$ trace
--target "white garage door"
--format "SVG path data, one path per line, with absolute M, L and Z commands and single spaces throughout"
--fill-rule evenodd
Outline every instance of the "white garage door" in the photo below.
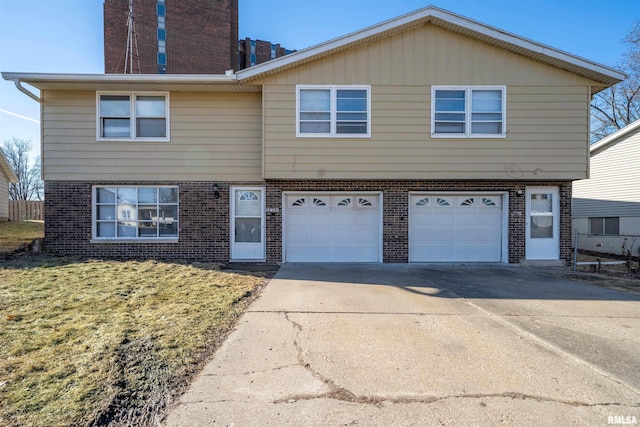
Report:
M 285 196 L 286 207 L 284 228 L 285 232 L 284 258 L 285 262 L 379 262 L 381 254 L 380 245 L 381 233 L 380 196 L 376 194 L 344 194 L 316 193 L 307 195 L 291 194 Z
M 473 195 L 413 194 L 410 199 L 409 257 L 411 262 L 498 262 L 502 261 L 503 229 L 502 195 Z

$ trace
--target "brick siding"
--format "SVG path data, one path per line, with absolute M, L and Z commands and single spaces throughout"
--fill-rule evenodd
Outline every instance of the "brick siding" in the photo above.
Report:
M 176 259 L 225 262 L 229 261 L 229 186 L 266 187 L 266 261 L 270 263 L 282 262 L 282 193 L 290 191 L 363 191 L 383 193 L 383 262 L 388 263 L 408 263 L 408 193 L 418 191 L 509 192 L 509 263 L 517 263 L 525 258 L 525 196 L 516 194 L 520 190 L 524 192 L 527 186 L 558 186 L 560 190 L 560 257 L 569 266 L 572 257 L 571 240 L 571 182 L 559 181 L 504 182 L 495 181 L 285 181 L 271 180 L 267 182 L 227 183 L 218 182 L 220 195 L 218 199 L 213 198 L 213 182 L 147 182 L 143 183 L 121 182 L 88 182 L 46 181 L 45 186 L 45 247 L 50 252 L 62 255 L 80 255 L 96 257 Z M 179 185 L 179 241 L 175 243 L 133 242 L 107 242 L 92 243 L 92 185 Z
M 197 0 L 166 0 L 166 33 L 167 73 L 182 74 L 222 74 L 229 69 L 237 69 L 238 55 L 238 0 L 219 0 L 208 2 Z M 134 0 L 134 8 L 136 35 L 140 66 L 134 61 L 134 73 L 158 74 L 157 54 L 158 50 L 156 0 Z M 104 0 L 104 39 L 105 73 L 123 73 L 123 53 L 127 38 L 127 26 L 128 0 Z

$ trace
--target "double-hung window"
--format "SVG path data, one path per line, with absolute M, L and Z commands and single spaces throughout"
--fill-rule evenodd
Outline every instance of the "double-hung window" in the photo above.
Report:
M 168 118 L 169 104 L 169 95 L 164 93 L 97 93 L 97 114 L 98 120 L 97 127 L 99 140 L 130 141 L 134 140 L 169 141 L 169 122 Z
M 178 187 L 172 186 L 163 186 L 159 187 L 151 186 L 95 186 L 94 190 L 93 229 L 93 237 L 97 240 L 127 239 L 144 240 L 165 239 L 174 240 L 178 239 L 178 230 L 179 218 Z
M 506 136 L 505 124 L 506 90 L 505 86 L 432 86 L 432 118 L 431 122 L 432 136 L 437 137 L 492 138 Z
M 297 136 L 310 137 L 369 137 L 371 124 L 370 115 L 370 86 L 297 86 Z

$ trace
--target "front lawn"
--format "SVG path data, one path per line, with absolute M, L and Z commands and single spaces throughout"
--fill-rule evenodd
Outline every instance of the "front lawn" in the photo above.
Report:
M 9 253 L 19 248 L 20 244 L 24 243 L 27 244 L 37 238 L 42 238 L 44 235 L 44 223 L 41 221 L 5 221 L 0 223 L 0 253 Z
M 0 262 L 0 426 L 142 425 L 154 423 L 161 418 L 163 408 L 172 401 L 226 335 L 235 320 L 267 279 L 254 274 L 223 272 L 214 264 L 193 264 L 152 261 L 109 261 L 61 259 L 26 256 Z

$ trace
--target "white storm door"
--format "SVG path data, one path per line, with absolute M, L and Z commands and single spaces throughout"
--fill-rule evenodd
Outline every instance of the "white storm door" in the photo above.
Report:
M 559 260 L 560 250 L 559 227 L 559 192 L 558 187 L 533 187 L 527 189 L 526 195 L 527 199 L 526 214 L 527 214 L 526 229 L 526 259 L 533 260 Z
M 248 188 L 232 187 L 231 192 L 231 234 L 230 238 L 231 246 L 231 260 L 265 260 L 265 211 L 264 188 Z

